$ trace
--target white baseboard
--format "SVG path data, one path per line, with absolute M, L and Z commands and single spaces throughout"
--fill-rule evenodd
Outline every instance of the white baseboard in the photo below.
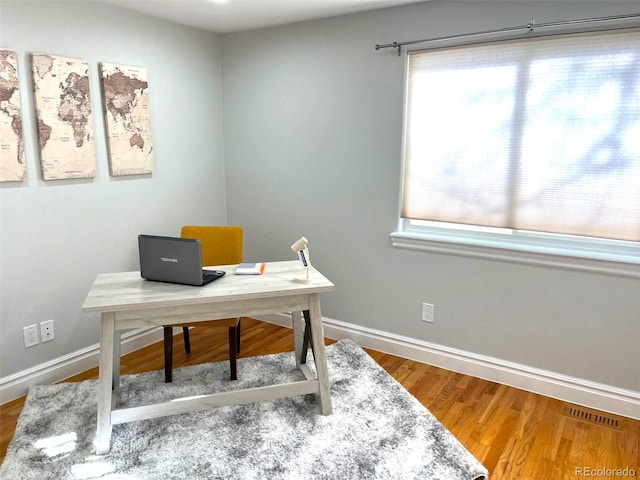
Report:
M 99 344 L 97 343 L 83 349 L 16 373 L 6 377 L 0 378 L 0 405 L 25 395 L 30 387 L 34 385 L 51 384 L 61 381 L 97 366 L 98 362 Z M 122 355 L 139 349 L 163 339 L 163 331 L 161 327 L 148 327 L 122 333 Z
M 323 322 L 325 336 L 336 340 L 350 338 L 361 346 L 445 369 L 499 383 L 576 404 L 640 420 L 640 392 L 623 389 L 507 361 L 452 348 L 383 331 L 360 326 L 324 317 Z M 258 317 L 262 320 L 291 328 L 291 316 L 284 314 Z
M 325 336 L 336 340 L 348 338 L 364 347 L 472 376 L 522 389 L 576 404 L 640 420 L 640 392 L 633 391 L 560 374 L 469 352 L 332 319 L 324 317 L 323 322 Z M 26 394 L 30 386 L 38 384 L 49 384 L 61 381 L 98 365 L 99 343 L 81 350 L 0 379 L 0 405 Z M 160 326 L 123 333 L 122 338 L 122 355 L 162 340 L 163 336 Z M 260 320 L 291 328 L 291 316 L 286 314 L 259 316 Z

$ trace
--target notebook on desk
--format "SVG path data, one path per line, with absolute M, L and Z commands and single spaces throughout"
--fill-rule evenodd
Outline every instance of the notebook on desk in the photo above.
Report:
M 141 276 L 145 279 L 149 280 L 187 285 L 202 286 L 222 277 L 226 271 L 202 270 L 202 255 L 201 244 L 199 240 L 174 237 L 168 237 L 148 235 L 139 235 L 138 240 Z

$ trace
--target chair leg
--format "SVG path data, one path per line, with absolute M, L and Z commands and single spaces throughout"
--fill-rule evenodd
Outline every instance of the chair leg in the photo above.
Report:
M 313 352 L 313 347 L 311 327 L 310 322 L 310 314 L 309 310 L 304 310 L 303 313 L 305 321 L 305 327 L 303 341 L 303 346 L 301 354 L 301 359 L 300 363 L 305 364 L 307 356 L 309 346 L 310 344 Z
M 187 354 L 191 352 L 190 344 L 189 327 L 183 327 L 183 335 L 185 347 L 185 351 Z
M 237 327 L 228 327 L 229 345 L 229 349 L 230 371 L 230 380 L 237 380 L 237 353 L 236 349 L 238 336 Z
M 165 383 L 172 383 L 172 361 L 173 339 L 173 328 L 165 326 L 164 329 L 164 357 L 165 379 Z

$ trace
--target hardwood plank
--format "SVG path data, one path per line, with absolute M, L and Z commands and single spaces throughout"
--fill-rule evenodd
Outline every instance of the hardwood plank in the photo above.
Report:
M 633 469 L 640 477 L 640 421 L 620 417 L 620 428 L 615 428 L 567 416 L 564 402 L 480 379 L 459 374 L 384 353 L 366 349 L 373 359 L 406 388 L 442 422 L 491 472 L 491 480 L 513 480 L 581 479 L 576 469 L 583 468 Z M 181 333 L 174 340 L 174 368 L 205 362 L 228 360 L 227 328 L 196 328 L 191 329 L 192 354 L 186 355 Z M 290 329 L 243 317 L 239 358 L 294 350 L 293 336 Z M 163 352 L 162 341 L 122 357 L 121 374 L 130 374 L 163 369 Z M 0 461 L 4 457 L 26 398 L 21 398 L 0 406 Z M 97 367 L 66 380 L 78 381 L 97 378 Z M 326 339 L 324 344 L 332 344 L 332 340 Z

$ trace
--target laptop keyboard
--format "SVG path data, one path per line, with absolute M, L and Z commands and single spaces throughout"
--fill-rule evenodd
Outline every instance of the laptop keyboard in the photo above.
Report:
M 218 271 L 211 271 L 203 270 L 202 275 L 203 273 L 203 282 L 212 281 L 212 280 L 221 276 L 224 275 L 224 272 Z

